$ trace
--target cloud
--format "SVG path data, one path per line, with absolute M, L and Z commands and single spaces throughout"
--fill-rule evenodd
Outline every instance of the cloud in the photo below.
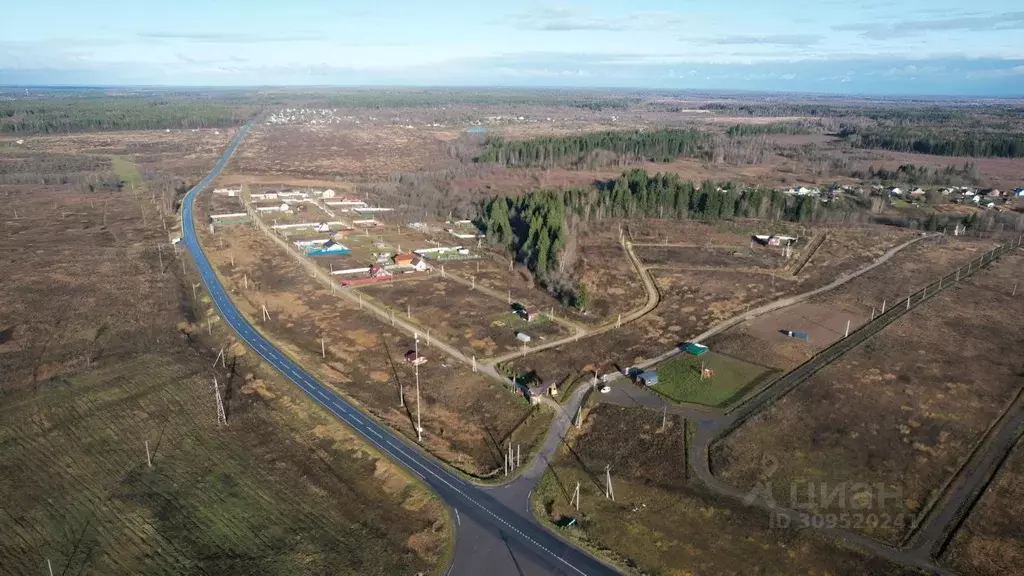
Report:
M 217 32 L 204 33 L 200 32 L 193 33 L 185 32 L 157 32 L 139 32 L 139 38 L 154 40 L 179 40 L 197 43 L 232 44 L 251 44 L 281 42 L 294 42 L 322 40 L 328 37 L 324 34 L 313 32 L 276 35 L 253 34 L 247 33 Z
M 992 32 L 1024 29 L 1024 10 L 991 14 L 964 14 L 952 17 L 933 19 L 905 20 L 892 22 L 882 21 L 833 25 L 832 30 L 856 32 L 867 38 L 879 40 L 891 39 L 898 36 L 921 35 L 931 32 L 952 32 L 956 31 L 979 32 Z
M 819 44 L 825 37 L 813 34 L 774 34 L 772 35 L 734 35 L 715 38 L 711 38 L 703 40 L 709 44 L 722 45 L 765 45 L 788 46 L 809 46 Z
M 662 11 L 650 11 L 636 12 L 614 17 L 595 17 L 573 9 L 557 7 L 550 7 L 525 13 L 517 14 L 510 17 L 516 27 L 523 30 L 550 31 L 616 31 L 665 29 L 679 25 L 684 21 L 680 15 Z

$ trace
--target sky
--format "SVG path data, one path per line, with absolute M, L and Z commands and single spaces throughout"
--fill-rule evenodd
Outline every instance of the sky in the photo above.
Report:
M 701 0 L 595 0 L 573 3 L 540 1 L 386 0 L 353 2 L 346 0 L 177 0 L 170 2 L 111 0 L 37 0 L 12 3 L 3 10 L 7 24 L 0 31 L 0 85 L 145 85 L 190 86 L 311 85 L 622 87 L 665 89 L 736 90 L 893 95 L 1024 96 L 1024 5 L 1017 0 Z

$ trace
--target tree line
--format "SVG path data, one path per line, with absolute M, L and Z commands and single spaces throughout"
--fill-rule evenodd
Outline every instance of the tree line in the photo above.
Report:
M 649 175 L 644 169 L 634 169 L 623 173 L 619 178 L 586 188 L 536 190 L 518 197 L 500 196 L 483 201 L 478 224 L 486 233 L 489 242 L 511 252 L 517 261 L 526 266 L 545 287 L 565 303 L 582 307 L 586 301 L 586 288 L 567 278 L 566 262 L 562 258 L 562 250 L 576 232 L 576 226 L 569 226 L 569 222 L 580 224 L 618 218 L 659 218 L 715 220 L 743 217 L 808 222 L 830 217 L 827 213 L 863 211 L 863 206 L 852 206 L 841 201 L 822 204 L 817 197 L 784 195 L 781 191 L 759 187 L 742 189 L 730 182 L 703 181 L 699 186 L 672 173 Z
M 225 127 L 243 124 L 257 109 L 250 105 L 237 105 L 230 102 L 189 98 L 134 96 L 110 96 L 106 97 L 74 97 L 0 101 L 0 133 L 49 133 L 120 130 L 180 129 Z
M 698 130 L 661 130 L 657 131 L 609 131 L 558 137 L 545 137 L 519 141 L 509 141 L 502 138 L 488 138 L 484 152 L 476 158 L 478 162 L 495 163 L 511 167 L 533 167 L 578 166 L 593 155 L 602 152 L 614 154 L 618 159 L 632 161 L 652 161 L 667 162 L 679 157 L 689 157 L 709 160 L 712 154 L 713 142 L 709 135 Z
M 802 124 L 792 123 L 770 123 L 766 124 L 739 124 L 731 126 L 727 129 L 727 136 L 734 137 L 781 134 L 802 135 L 811 134 L 810 127 Z
M 876 169 L 872 165 L 868 170 L 867 179 L 881 182 L 904 183 L 915 185 L 977 185 L 980 181 L 980 173 L 976 164 L 972 162 L 966 162 L 961 168 L 951 164 L 941 169 L 929 169 L 928 167 L 911 164 L 900 165 L 896 170 Z
M 1019 134 L 935 133 L 917 133 L 901 128 L 860 128 L 852 126 L 844 126 L 838 134 L 854 147 L 948 156 L 991 157 L 1024 157 L 1024 137 Z

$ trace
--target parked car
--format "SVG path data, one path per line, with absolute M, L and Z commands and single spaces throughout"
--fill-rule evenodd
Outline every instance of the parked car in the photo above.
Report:
M 602 393 L 607 393 L 611 391 L 611 387 L 609 385 L 605 384 L 599 388 L 599 392 Z

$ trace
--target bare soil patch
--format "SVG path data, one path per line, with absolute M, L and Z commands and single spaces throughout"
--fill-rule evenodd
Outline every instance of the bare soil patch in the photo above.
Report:
M 435 271 L 428 280 L 409 282 L 382 283 L 363 287 L 360 291 L 383 303 L 397 314 L 404 317 L 411 311 L 413 320 L 430 329 L 432 335 L 455 345 L 466 354 L 486 358 L 518 350 L 523 344 L 516 337 L 516 332 L 523 332 L 531 336 L 531 344 L 557 339 L 569 335 L 565 329 L 543 317 L 528 323 L 519 319 L 508 304 L 466 286 L 441 277 Z

